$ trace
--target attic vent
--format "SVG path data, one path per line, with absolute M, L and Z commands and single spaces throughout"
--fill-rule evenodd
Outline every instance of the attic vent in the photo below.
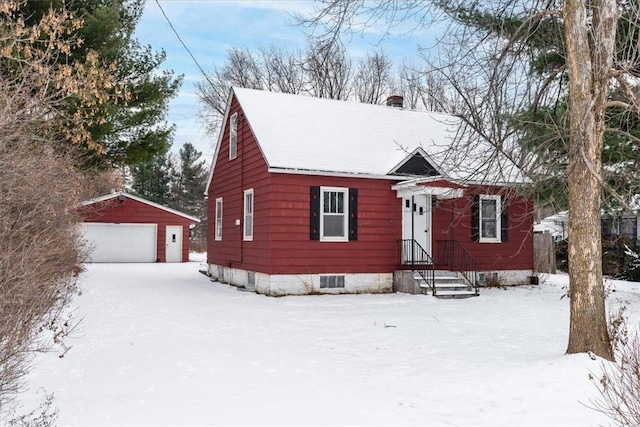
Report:
M 397 95 L 392 95 L 387 98 L 386 103 L 387 106 L 399 108 L 403 108 L 403 96 Z

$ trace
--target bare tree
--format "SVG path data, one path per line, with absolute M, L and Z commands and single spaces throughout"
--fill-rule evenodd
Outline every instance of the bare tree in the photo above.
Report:
M 376 52 L 372 53 L 367 53 L 366 56 L 359 61 L 353 83 L 355 95 L 359 102 L 371 104 L 380 104 L 385 100 L 385 96 L 389 95 L 392 81 L 392 64 L 390 59 L 383 52 Z
M 227 53 L 227 63 L 221 68 L 215 68 L 207 77 L 207 81 L 197 85 L 201 101 L 204 105 L 202 117 L 212 131 L 217 129 L 220 116 L 224 114 L 228 94 L 230 86 L 236 86 L 253 89 L 263 89 L 266 85 L 264 68 L 260 58 L 247 49 L 240 49 L 232 48 Z
M 249 49 L 240 49 L 232 48 L 228 54 L 228 66 L 223 69 L 223 75 L 226 80 L 235 82 L 241 87 L 258 89 L 263 87 L 265 83 L 264 72 L 259 60 Z
M 225 110 L 229 89 L 233 86 L 290 93 L 298 93 L 304 90 L 307 84 L 305 72 L 302 67 L 303 58 L 301 53 L 286 53 L 277 47 L 261 47 L 256 54 L 247 49 L 230 49 L 227 53 L 227 62 L 221 67 L 214 67 L 213 71 L 207 76 L 206 81 L 197 84 L 200 100 L 203 106 L 201 110 L 201 118 L 206 124 L 210 132 L 215 133 L 219 126 L 221 117 Z
M 203 82 L 196 85 L 202 105 L 201 117 L 212 133 L 216 133 L 225 110 L 229 90 L 232 86 L 288 93 L 305 93 L 313 96 L 337 99 L 347 99 L 352 95 L 353 81 L 352 62 L 344 48 L 327 44 L 323 42 L 310 43 L 304 52 L 296 51 L 288 52 L 276 47 L 260 47 L 255 54 L 247 49 L 232 49 L 228 51 L 227 62 L 221 67 L 215 67 Z
M 424 74 L 422 72 L 418 71 L 414 64 L 410 64 L 404 63 L 401 68 L 399 77 L 396 84 L 396 91 L 402 94 L 405 106 L 410 109 L 417 109 L 421 102 L 421 95 L 424 90 L 422 80 Z
M 336 44 L 330 43 L 324 40 L 317 40 L 311 42 L 307 51 L 306 59 L 303 68 L 308 76 L 309 93 L 314 96 L 322 98 L 339 99 L 344 100 L 348 99 L 351 93 L 352 67 L 352 62 L 343 46 Z
M 569 109 L 570 131 L 567 176 L 569 195 L 569 261 L 571 316 L 568 353 L 574 353 L 591 351 L 607 359 L 614 359 L 607 328 L 602 272 L 602 250 L 600 233 L 602 177 L 602 153 L 609 82 L 612 76 L 616 29 L 618 14 L 615 0 L 600 0 L 589 4 L 585 1 L 565 0 L 563 12 L 569 81 Z M 592 23 L 586 22 L 590 15 Z
M 407 108 L 414 109 L 423 109 L 428 111 L 441 112 L 445 112 L 453 114 L 464 109 L 458 105 L 460 102 L 458 92 L 450 82 L 451 80 L 450 69 L 447 73 L 438 67 L 426 62 L 420 65 L 409 62 L 404 62 L 400 70 L 398 81 L 398 93 L 402 94 Z
M 286 93 L 298 94 L 304 91 L 306 87 L 305 77 L 302 65 L 304 58 L 304 53 L 296 51 L 291 53 L 286 53 L 283 49 L 272 46 L 268 48 L 260 48 L 260 52 L 262 56 L 265 69 L 266 79 L 266 85 L 268 90 Z

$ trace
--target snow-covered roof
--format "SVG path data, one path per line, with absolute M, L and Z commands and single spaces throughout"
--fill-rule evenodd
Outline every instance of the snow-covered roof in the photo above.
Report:
M 566 239 L 568 234 L 568 211 L 562 211 L 558 213 L 547 217 L 543 219 L 538 223 L 534 224 L 534 232 L 539 233 L 549 233 L 556 237 L 562 239 Z
M 109 200 L 114 199 L 121 196 L 126 198 L 130 198 L 137 201 L 171 213 L 182 217 L 194 222 L 199 223 L 200 219 L 168 207 L 159 204 L 123 191 L 118 191 L 120 192 L 115 192 L 102 196 L 89 200 L 80 203 L 80 206 L 88 206 L 97 203 L 103 202 Z
M 459 182 L 497 184 L 523 182 L 522 172 L 505 156 L 497 153 L 489 143 L 476 136 L 463 135 L 463 121 L 457 116 L 392 107 L 240 88 L 232 88 L 229 99 L 235 94 L 262 151 L 270 170 L 276 172 L 323 174 L 327 173 L 357 175 L 371 177 L 388 177 L 394 175 L 394 171 L 415 153 L 423 155 L 442 177 Z M 473 139 L 472 144 L 457 144 L 459 140 L 468 141 Z

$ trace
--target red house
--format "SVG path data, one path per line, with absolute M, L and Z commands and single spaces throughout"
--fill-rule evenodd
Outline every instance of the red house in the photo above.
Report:
M 458 117 L 445 114 L 414 111 L 392 106 L 373 105 L 254 90 L 235 88 L 231 89 L 208 184 L 208 268 L 212 279 L 248 288 L 267 295 L 407 291 L 443 294 L 442 288 L 477 296 L 477 286 L 491 282 L 507 284 L 529 283 L 533 272 L 533 202 L 518 195 L 514 188 L 524 180 L 519 169 L 504 156 L 495 155 L 486 142 L 465 132 Z M 464 289 L 447 288 L 446 283 L 460 282 Z M 452 149 L 460 139 L 467 142 L 461 150 Z
M 89 250 L 89 262 L 186 262 L 189 258 L 189 228 L 194 224 L 201 221 L 197 218 L 133 195 L 122 192 L 117 192 L 81 203 L 80 212 L 83 220 L 82 231 Z

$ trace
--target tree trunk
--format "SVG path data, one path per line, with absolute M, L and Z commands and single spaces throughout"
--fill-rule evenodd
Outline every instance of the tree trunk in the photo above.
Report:
M 601 158 L 604 130 L 604 108 L 606 99 L 607 81 L 612 62 L 613 45 L 615 34 L 615 0 L 596 0 L 592 2 L 592 27 L 587 20 L 587 10 L 584 0 L 565 0 L 564 5 L 565 38 L 569 79 L 569 111 L 570 129 L 569 154 L 567 175 L 569 196 L 569 229 L 568 247 L 570 287 L 570 331 L 567 353 L 592 352 L 611 361 L 613 356 L 607 325 L 602 269 L 601 223 L 600 223 L 602 164 Z M 593 37 L 589 43 L 590 30 Z

